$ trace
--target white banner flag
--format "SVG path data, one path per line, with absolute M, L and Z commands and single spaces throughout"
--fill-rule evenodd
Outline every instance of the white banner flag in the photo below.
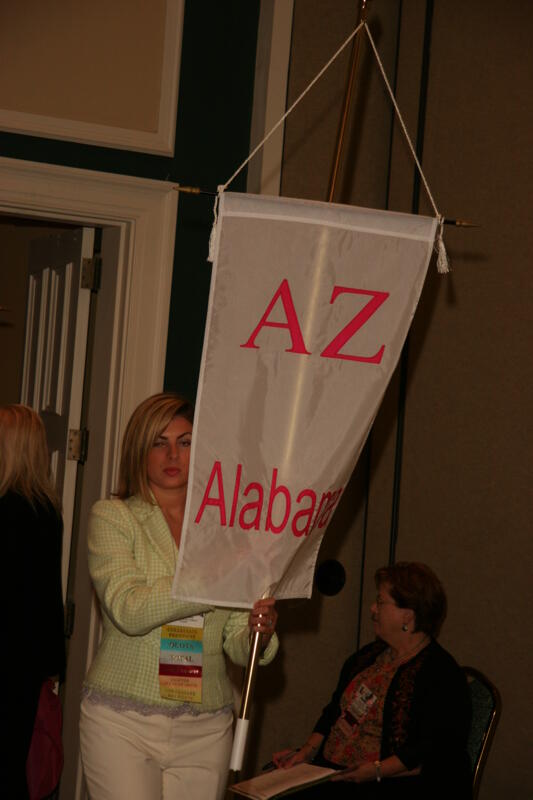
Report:
M 435 237 L 437 219 L 316 202 L 224 192 L 220 202 L 212 280 L 193 435 L 188 494 L 173 595 L 216 605 L 248 608 L 266 592 L 280 598 L 309 597 L 319 545 L 364 444 L 399 356 L 419 299 Z

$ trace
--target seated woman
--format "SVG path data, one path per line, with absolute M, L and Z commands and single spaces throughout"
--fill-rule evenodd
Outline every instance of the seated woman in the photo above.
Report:
M 134 412 L 125 430 L 119 478 L 118 498 L 96 502 L 89 520 L 89 570 L 101 605 L 103 620 L 103 638 L 85 681 L 80 724 L 81 755 L 91 800 L 215 800 L 224 794 L 232 739 L 233 692 L 226 670 L 226 655 L 239 665 L 247 664 L 250 630 L 262 633 L 263 664 L 274 658 L 278 645 L 274 631 L 277 615 L 272 598 L 258 601 L 250 614 L 172 598 L 171 589 L 181 538 L 187 489 L 194 408 L 176 393 L 161 393 L 146 399 Z
M 276 766 L 285 768 L 307 761 L 344 770 L 330 781 L 297 793 L 298 798 L 338 797 L 343 798 L 451 798 L 465 800 L 471 796 L 471 775 L 466 746 L 471 714 L 468 688 L 464 674 L 451 655 L 436 642 L 447 608 L 446 596 L 439 580 L 426 564 L 400 562 L 376 571 L 377 598 L 371 609 L 377 639 L 349 657 L 342 668 L 337 686 L 328 705 L 324 709 L 307 741 L 296 751 L 280 751 L 273 756 Z

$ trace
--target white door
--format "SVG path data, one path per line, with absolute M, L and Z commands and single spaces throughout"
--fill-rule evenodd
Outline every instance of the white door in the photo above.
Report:
M 81 287 L 83 260 L 93 258 L 94 229 L 84 227 L 33 241 L 30 249 L 28 298 L 23 378 L 21 401 L 39 412 L 44 422 L 52 460 L 52 469 L 57 489 L 62 500 L 64 526 L 62 560 L 62 582 L 64 599 L 66 594 L 72 535 L 75 489 L 78 462 L 69 457 L 69 432 L 79 430 L 81 416 L 91 289 Z

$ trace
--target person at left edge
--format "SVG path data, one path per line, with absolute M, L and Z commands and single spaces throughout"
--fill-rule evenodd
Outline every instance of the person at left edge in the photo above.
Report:
M 193 408 L 184 398 L 171 392 L 148 397 L 134 412 L 124 434 L 117 498 L 98 502 L 92 509 L 89 525 L 89 568 L 103 614 L 103 640 L 85 681 L 81 711 L 80 734 L 82 760 L 91 800 L 216 800 L 224 795 L 232 736 L 232 689 L 226 672 L 225 655 L 241 666 L 248 662 L 250 630 L 262 632 L 262 664 L 271 661 L 279 646 L 274 632 L 277 616 L 273 599 L 258 601 L 250 614 L 171 598 L 171 587 L 176 566 L 187 489 Z M 192 664 L 194 676 L 169 689 L 169 664 Z M 182 637 L 183 626 L 194 632 L 181 651 L 173 649 Z M 169 623 L 175 623 L 174 639 L 167 639 Z
M 2 738 L 0 748 L 0 795 L 11 800 L 25 800 L 29 796 L 26 777 L 26 766 L 42 683 L 49 678 L 63 678 L 65 665 L 64 620 L 61 581 L 62 522 L 59 499 L 52 482 L 49 469 L 49 455 L 43 422 L 37 413 L 24 404 L 0 405 L 0 527 L 2 542 L 3 567 L 0 585 L 0 601 L 3 612 L 2 636 L 5 647 L 1 658 L 2 708 Z

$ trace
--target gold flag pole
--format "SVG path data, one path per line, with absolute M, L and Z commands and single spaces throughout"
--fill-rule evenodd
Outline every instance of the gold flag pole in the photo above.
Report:
M 261 633 L 256 632 L 252 637 L 249 658 L 245 675 L 239 716 L 237 719 L 229 770 L 238 773 L 242 768 L 243 759 L 249 721 L 252 694 L 255 681 L 260 654 Z M 355 37 L 352 49 L 350 72 L 347 83 L 337 138 L 336 150 L 331 175 L 328 196 L 328 202 L 332 202 L 339 170 L 346 127 L 359 59 L 361 30 Z M 358 24 L 365 22 L 369 0 L 361 0 Z
M 330 177 L 327 202 L 333 202 L 340 165 L 345 136 L 346 129 L 359 61 L 360 55 L 360 44 L 363 33 L 362 28 L 355 37 L 353 43 L 352 47 L 350 71 L 347 82 L 339 127 L 337 135 L 337 143 Z M 361 0 L 359 12 L 358 25 L 366 21 L 369 4 L 370 0 Z
M 233 746 L 229 767 L 230 771 L 238 772 L 242 769 L 242 765 L 249 722 L 252 695 L 255 682 L 260 654 L 261 633 L 255 632 L 252 637 L 249 657 L 244 680 L 240 711 L 236 723 Z M 359 59 L 361 30 L 355 37 L 352 49 L 350 72 L 347 83 L 337 138 L 336 150 L 331 175 L 328 196 L 328 202 L 332 202 L 339 170 L 347 122 Z M 358 24 L 365 22 L 369 0 L 361 0 Z

